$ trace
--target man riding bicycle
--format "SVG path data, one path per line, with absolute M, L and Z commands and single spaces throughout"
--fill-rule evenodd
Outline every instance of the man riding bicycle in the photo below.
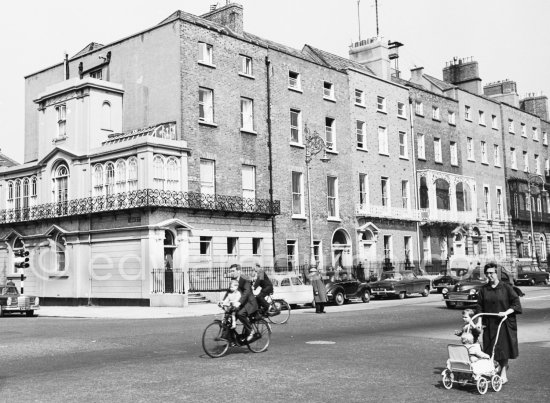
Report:
M 270 304 L 266 301 L 266 297 L 273 293 L 273 286 L 271 281 L 265 272 L 260 266 L 259 264 L 256 264 L 255 268 L 254 268 L 256 275 L 253 287 L 254 291 L 260 286 L 260 292 L 256 296 L 256 297 L 260 310 L 262 310 L 264 314 L 268 314 Z
M 253 338 L 252 327 L 249 320 L 249 316 L 255 313 L 258 309 L 257 302 L 252 290 L 252 280 L 248 277 L 242 274 L 241 273 L 241 266 L 237 264 L 232 264 L 230 268 L 229 276 L 234 280 L 238 280 L 238 290 L 241 294 L 240 300 L 235 304 L 238 310 L 235 316 L 242 322 L 244 329 L 243 334 L 247 334 L 247 341 L 251 341 Z

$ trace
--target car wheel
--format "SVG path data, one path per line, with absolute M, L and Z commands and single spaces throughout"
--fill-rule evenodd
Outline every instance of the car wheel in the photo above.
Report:
M 534 286 L 536 284 L 535 279 L 531 278 L 533 279 L 530 279 L 529 284 L 530 286 Z
M 398 299 L 404 299 L 406 296 L 406 292 L 404 291 L 400 292 L 398 295 Z
M 454 309 L 456 305 L 456 304 L 452 302 L 448 302 L 447 300 L 446 305 L 448 309 Z
M 429 288 L 427 285 L 422 293 L 423 298 L 424 297 L 428 297 L 430 292 Z
M 334 301 L 336 305 L 340 306 L 344 304 L 345 300 L 343 293 L 340 291 L 338 291 L 334 296 Z
M 27 317 L 31 317 L 34 316 L 34 310 L 28 310 L 27 312 L 26 310 L 26 315 Z
M 362 295 L 362 302 L 367 303 L 370 301 L 370 294 L 368 290 L 366 289 L 364 289 Z

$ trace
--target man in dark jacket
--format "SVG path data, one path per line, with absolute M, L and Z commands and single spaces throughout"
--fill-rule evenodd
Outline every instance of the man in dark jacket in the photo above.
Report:
M 260 309 L 262 309 L 266 314 L 269 310 L 269 304 L 265 298 L 269 295 L 273 293 L 273 286 L 271 281 L 265 272 L 260 266 L 259 264 L 256 264 L 255 269 L 256 275 L 255 280 L 253 286 L 254 291 L 260 286 L 260 291 L 256 297 Z
M 232 279 L 239 281 L 238 290 L 241 294 L 241 298 L 238 304 L 238 310 L 236 315 L 243 325 L 244 329 L 244 334 L 248 335 L 247 341 L 250 341 L 253 337 L 252 328 L 248 317 L 253 314 L 258 310 L 257 302 L 252 290 L 251 279 L 241 273 L 241 266 L 237 264 L 233 264 L 230 268 L 229 274 Z

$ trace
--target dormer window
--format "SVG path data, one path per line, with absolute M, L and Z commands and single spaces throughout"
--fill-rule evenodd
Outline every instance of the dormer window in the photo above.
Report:
M 63 104 L 62 105 L 58 105 L 56 108 L 57 118 L 57 124 L 58 128 L 57 133 L 57 137 L 60 138 L 66 137 L 66 106 L 67 105 Z
M 102 70 L 100 69 L 98 70 L 97 70 L 90 72 L 90 77 L 95 79 L 102 80 Z

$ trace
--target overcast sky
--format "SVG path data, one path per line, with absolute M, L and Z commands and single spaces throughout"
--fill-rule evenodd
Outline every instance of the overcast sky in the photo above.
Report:
M 472 57 L 479 62 L 480 75 L 484 84 L 504 79 L 516 80 L 520 97 L 532 92 L 550 94 L 550 0 L 378 0 L 380 34 L 386 39 L 402 42 L 399 61 L 403 79 L 410 77 L 409 69 L 414 66 L 423 66 L 428 74 L 441 78 L 443 65 L 454 57 Z M 197 15 L 205 14 L 216 0 L 134 0 L 130 1 L 96 0 L 89 2 L 74 0 L 20 0 L 3 2 L 0 17 L 0 124 L 0 147 L 3 153 L 23 163 L 24 111 L 24 76 L 61 62 L 65 51 L 71 57 L 91 42 L 107 44 L 155 25 L 178 9 Z M 347 58 L 350 43 L 359 39 L 359 20 L 361 39 L 376 35 L 375 0 L 361 0 L 358 15 L 357 0 L 239 0 L 244 8 L 244 28 L 247 32 L 299 49 L 308 44 Z M 219 0 L 218 5 L 224 5 L 227 1 Z

